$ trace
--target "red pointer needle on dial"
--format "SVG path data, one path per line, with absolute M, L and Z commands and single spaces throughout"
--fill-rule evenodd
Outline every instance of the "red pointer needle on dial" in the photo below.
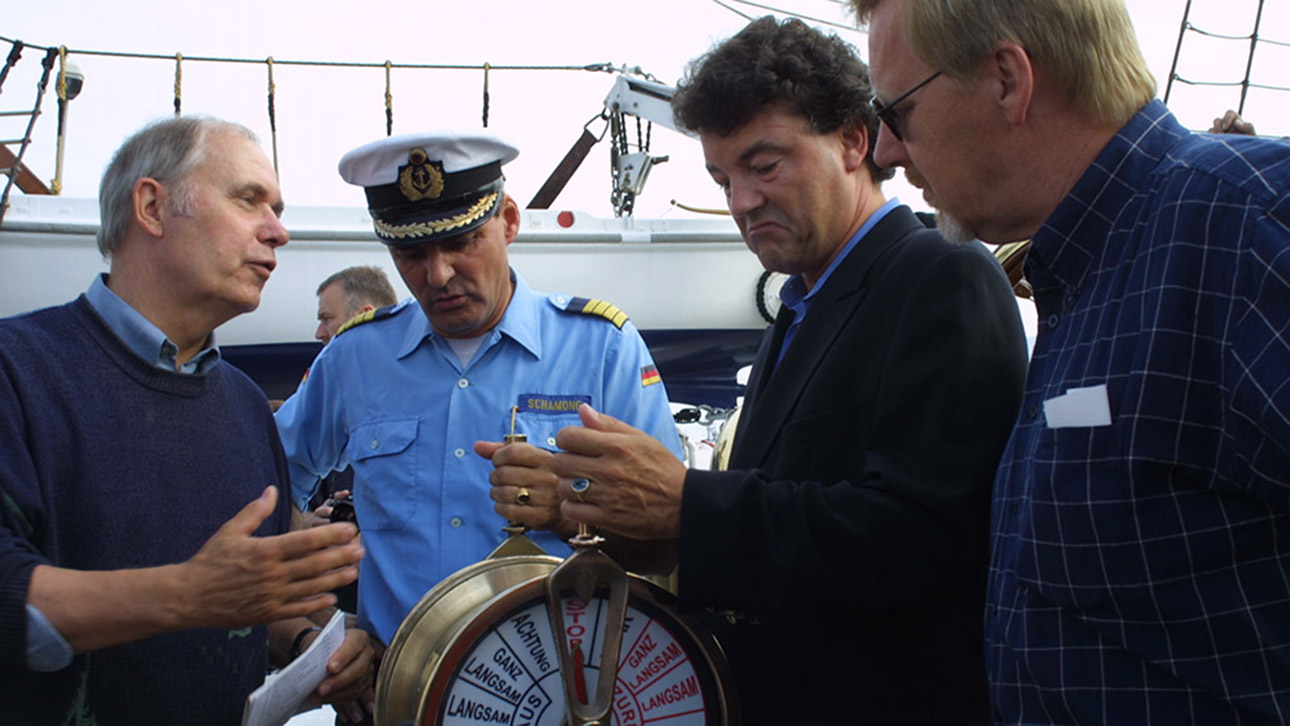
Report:
M 588 699 L 584 668 L 584 656 L 579 643 L 574 643 L 572 650 L 572 657 L 574 668 L 574 683 L 577 697 L 582 704 L 588 704 Z

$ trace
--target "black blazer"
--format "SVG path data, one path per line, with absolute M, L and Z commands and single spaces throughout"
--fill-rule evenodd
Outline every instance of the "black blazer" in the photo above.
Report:
M 688 472 L 683 499 L 678 592 L 684 607 L 739 611 L 737 623 L 709 617 L 734 665 L 745 724 L 839 723 L 856 724 L 988 724 L 982 629 L 991 489 L 994 472 L 1020 405 L 1026 364 L 1024 333 L 1010 285 L 994 257 L 980 243 L 948 243 L 902 206 L 892 210 L 857 246 L 820 289 L 780 363 L 774 365 L 793 313 L 784 308 L 762 344 L 753 368 L 727 472 Z

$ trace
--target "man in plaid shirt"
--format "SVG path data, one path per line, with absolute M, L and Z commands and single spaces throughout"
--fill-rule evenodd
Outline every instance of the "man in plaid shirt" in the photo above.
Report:
M 987 606 L 987 660 L 996 722 L 1010 724 L 1216 724 L 1285 723 L 1290 717 L 1290 168 L 1290 146 L 1278 140 L 1190 133 L 1157 100 L 1122 0 L 853 0 L 859 19 L 870 28 L 871 77 L 885 127 L 877 141 L 877 163 L 917 170 L 929 200 L 965 234 L 996 243 L 1032 238 L 1026 273 L 1035 293 L 1040 327 L 1029 371 L 1023 407 L 995 481 L 991 572 Z

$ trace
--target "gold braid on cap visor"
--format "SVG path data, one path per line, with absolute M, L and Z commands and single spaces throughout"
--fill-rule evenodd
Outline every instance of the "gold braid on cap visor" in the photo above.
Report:
M 463 227 L 478 220 L 491 210 L 500 195 L 497 191 L 482 198 L 466 211 L 457 215 L 439 220 L 401 225 L 389 225 L 378 219 L 373 219 L 374 227 L 379 235 L 386 238 L 395 239 L 435 235 Z

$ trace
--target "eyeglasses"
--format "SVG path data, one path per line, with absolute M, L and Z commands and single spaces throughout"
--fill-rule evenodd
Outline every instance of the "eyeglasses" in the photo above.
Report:
M 870 106 L 897 139 L 903 142 L 903 136 L 899 128 L 901 116 L 898 106 L 917 91 L 943 74 L 939 70 L 888 104 L 885 104 L 875 96 L 870 99 Z

